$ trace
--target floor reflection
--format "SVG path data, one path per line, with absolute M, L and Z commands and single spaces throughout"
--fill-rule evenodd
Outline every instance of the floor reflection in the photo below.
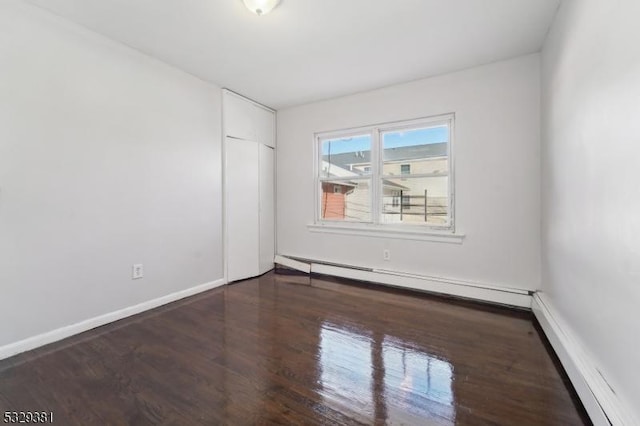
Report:
M 385 421 L 391 424 L 422 423 L 429 417 L 435 424 L 455 424 L 454 394 L 452 390 L 453 366 L 447 361 L 416 349 L 412 344 L 393 337 L 361 330 L 344 328 L 328 321 L 321 326 L 319 356 L 321 375 L 322 395 L 326 404 L 342 411 L 346 410 L 351 412 L 364 422 Z
M 320 339 L 320 357 L 321 383 L 325 402 L 341 410 L 348 409 L 355 410 L 367 420 L 371 420 L 375 413 L 371 390 L 372 384 L 371 340 L 369 336 L 355 334 L 347 330 L 343 330 L 330 324 L 324 324 L 321 329 Z
M 402 342 L 386 336 L 382 344 L 383 358 L 385 366 L 385 391 L 388 395 L 393 392 L 393 404 L 388 404 L 387 411 L 387 418 L 393 422 L 400 419 L 405 420 L 407 416 L 407 411 L 417 415 L 421 418 L 428 417 L 454 421 L 455 416 L 454 399 L 452 390 L 453 372 L 453 366 L 448 362 L 414 349 L 408 349 Z

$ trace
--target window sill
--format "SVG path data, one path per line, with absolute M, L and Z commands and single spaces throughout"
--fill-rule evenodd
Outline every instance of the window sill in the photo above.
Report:
M 380 225 L 337 224 L 329 223 L 318 223 L 314 224 L 308 224 L 307 228 L 312 232 L 338 234 L 363 236 L 381 238 L 388 238 L 412 240 L 438 242 L 457 244 L 462 244 L 465 235 L 446 230 L 420 229 L 413 228 L 405 229 Z

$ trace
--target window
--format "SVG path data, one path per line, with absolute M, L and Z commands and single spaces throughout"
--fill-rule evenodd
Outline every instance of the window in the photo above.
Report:
M 319 175 L 322 191 L 320 203 L 320 217 L 324 220 L 363 222 L 368 222 L 372 220 L 371 199 L 372 176 L 370 171 L 365 171 L 363 167 L 352 167 L 354 163 L 370 163 L 372 139 L 370 134 L 357 134 L 353 135 L 324 139 L 320 144 Z M 336 187 L 345 188 L 339 194 L 332 189 Z
M 401 195 L 401 191 L 393 191 L 392 200 L 392 207 L 398 207 L 399 205 L 399 199 Z
M 453 230 L 453 192 L 451 158 L 451 144 L 454 116 L 450 115 L 374 126 L 357 129 L 317 134 L 317 173 L 316 186 L 319 190 L 316 222 L 330 222 L 385 226 L 415 225 L 430 228 Z
M 406 210 L 410 209 L 411 205 L 411 196 L 407 195 L 401 195 L 402 201 L 401 207 L 405 210 L 406 213 Z

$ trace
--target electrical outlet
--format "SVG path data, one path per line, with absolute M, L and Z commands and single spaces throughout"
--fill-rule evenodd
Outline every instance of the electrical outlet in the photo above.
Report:
M 143 264 L 134 264 L 132 268 L 132 279 L 138 279 L 143 278 L 144 274 Z
M 391 258 L 390 251 L 389 249 L 384 249 L 383 252 L 383 260 L 386 261 L 390 261 Z

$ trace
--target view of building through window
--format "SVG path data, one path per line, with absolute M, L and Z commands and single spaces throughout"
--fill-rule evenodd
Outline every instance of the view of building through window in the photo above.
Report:
M 322 219 L 364 222 L 372 221 L 371 194 L 371 168 L 370 163 L 372 139 L 370 135 L 362 135 L 351 137 L 326 140 L 322 142 L 322 155 L 320 173 L 322 184 L 321 215 Z M 363 164 L 344 164 L 343 160 L 348 156 L 351 161 L 359 162 Z
M 319 169 L 318 184 L 321 189 L 319 220 L 360 222 L 390 224 L 426 224 L 445 227 L 451 223 L 450 199 L 450 139 L 452 118 L 440 119 L 436 120 L 426 120 L 405 125 L 399 123 L 367 129 L 359 134 L 329 137 L 319 137 Z

